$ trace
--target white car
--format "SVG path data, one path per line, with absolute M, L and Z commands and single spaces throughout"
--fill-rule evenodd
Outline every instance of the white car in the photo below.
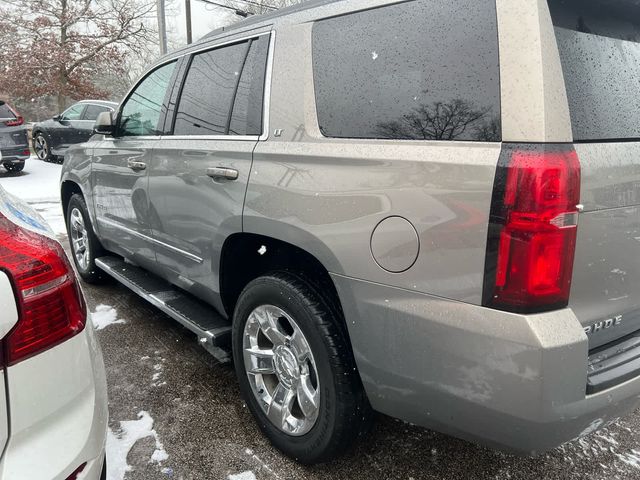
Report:
M 44 220 L 29 207 L 0 189 L 0 386 L 0 480 L 72 480 L 76 479 L 93 480 L 106 478 L 105 450 L 108 415 L 105 371 L 101 351 L 88 316 L 83 296 L 74 272 L 61 246 Z

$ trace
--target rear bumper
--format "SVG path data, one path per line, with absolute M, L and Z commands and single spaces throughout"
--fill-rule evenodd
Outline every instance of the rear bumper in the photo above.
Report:
M 1 158 L 0 163 L 4 164 L 11 163 L 23 163 L 30 155 L 28 144 L 23 146 L 9 147 L 4 147 L 0 148 Z
M 36 480 L 64 480 L 81 465 L 86 463 L 82 478 L 89 480 L 100 480 L 105 456 L 108 414 L 105 372 L 100 349 L 94 336 L 93 328 L 89 322 L 81 334 L 49 350 L 11 367 L 7 371 L 10 413 L 10 436 L 0 463 L 0 478 L 20 478 Z
M 589 433 L 631 411 L 639 402 L 640 376 L 592 395 L 587 395 L 588 340 L 580 324 L 570 309 L 534 315 L 518 315 L 333 275 L 343 306 L 357 364 L 371 404 L 378 411 L 420 425 L 462 438 L 516 453 L 537 454 Z

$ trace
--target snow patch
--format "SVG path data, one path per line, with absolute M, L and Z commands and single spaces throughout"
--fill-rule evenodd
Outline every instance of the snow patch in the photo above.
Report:
M 48 203 L 32 203 L 31 205 L 48 223 L 56 235 L 66 235 L 67 233 L 66 226 L 61 205 L 60 203 Z
M 138 420 L 121 421 L 119 431 L 115 432 L 110 429 L 107 433 L 107 440 L 106 449 L 107 453 L 108 471 L 107 480 L 123 480 L 126 473 L 134 469 L 127 462 L 127 458 L 128 454 L 137 441 L 149 437 L 153 437 L 155 441 L 155 449 L 150 458 L 149 462 L 160 463 L 168 459 L 168 454 L 166 453 L 157 433 L 153 428 L 154 419 L 145 411 L 138 412 Z
M 620 454 L 616 453 L 616 457 L 620 460 L 626 464 L 635 468 L 640 469 L 640 451 L 632 449 L 631 452 L 628 452 Z
M 251 471 L 246 471 L 236 474 L 232 474 L 228 476 L 228 480 L 256 480 L 255 474 Z
M 24 170 L 21 174 L 16 174 L 0 173 L 0 180 L 3 188 L 8 192 L 30 203 L 43 202 L 60 202 L 60 196 L 59 183 L 62 165 L 44 162 L 33 156 L 26 160 Z
M 117 318 L 117 313 L 116 309 L 112 307 L 107 305 L 101 304 L 96 307 L 96 311 L 91 314 L 92 321 L 94 326 L 97 330 L 101 330 L 112 324 L 122 324 L 126 323 L 125 320 Z

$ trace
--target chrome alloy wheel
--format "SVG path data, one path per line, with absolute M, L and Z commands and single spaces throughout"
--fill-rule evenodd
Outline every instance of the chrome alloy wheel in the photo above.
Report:
M 292 318 L 280 308 L 270 305 L 261 305 L 251 312 L 244 327 L 243 340 L 243 351 L 244 365 L 252 390 L 262 409 L 273 424 L 282 431 L 290 435 L 296 436 L 305 435 L 314 425 L 319 414 L 320 399 L 318 371 L 309 344 L 300 328 Z
M 75 257 L 78 265 L 83 271 L 87 269 L 89 264 L 89 257 L 90 253 L 87 232 L 83 217 L 79 209 L 77 208 L 73 208 L 70 214 L 70 229 L 73 251 Z
M 40 160 L 46 160 L 48 156 L 48 147 L 46 139 L 40 134 L 35 137 L 34 146 L 35 152 L 37 156 Z

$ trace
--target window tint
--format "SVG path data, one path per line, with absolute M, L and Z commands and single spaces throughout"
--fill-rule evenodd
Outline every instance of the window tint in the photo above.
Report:
M 135 89 L 123 106 L 120 121 L 119 131 L 120 135 L 125 136 L 160 135 L 158 124 L 161 114 L 163 103 L 176 63 L 172 62 L 157 69 L 145 78 Z
M 433 0 L 420 0 L 318 21 L 313 28 L 313 66 L 319 127 L 324 135 L 335 137 L 498 141 L 501 135 L 498 48 L 495 0 L 459 0 L 454 3 Z
M 247 50 L 248 42 L 243 42 L 194 55 L 192 62 L 186 77 L 178 105 L 174 127 L 174 135 L 224 135 L 227 130 L 227 124 L 233 98 Z
M 83 117 L 84 120 L 96 120 L 98 115 L 103 112 L 110 111 L 109 107 L 90 104 L 86 106 L 86 108 Z
M 269 38 L 265 35 L 253 40 L 242 71 L 236 94 L 228 133 L 232 135 L 260 135 L 262 131 L 262 118 L 264 87 Z
M 15 114 L 6 102 L 0 101 L 0 119 L 12 119 L 17 118 Z
M 574 140 L 628 139 L 640 137 L 640 4 L 634 0 L 621 0 L 614 2 L 602 0 L 550 0 L 549 4 L 554 24 L 568 97 Z
M 74 105 L 68 109 L 61 115 L 61 119 L 66 120 L 79 120 L 86 105 L 78 103 Z

